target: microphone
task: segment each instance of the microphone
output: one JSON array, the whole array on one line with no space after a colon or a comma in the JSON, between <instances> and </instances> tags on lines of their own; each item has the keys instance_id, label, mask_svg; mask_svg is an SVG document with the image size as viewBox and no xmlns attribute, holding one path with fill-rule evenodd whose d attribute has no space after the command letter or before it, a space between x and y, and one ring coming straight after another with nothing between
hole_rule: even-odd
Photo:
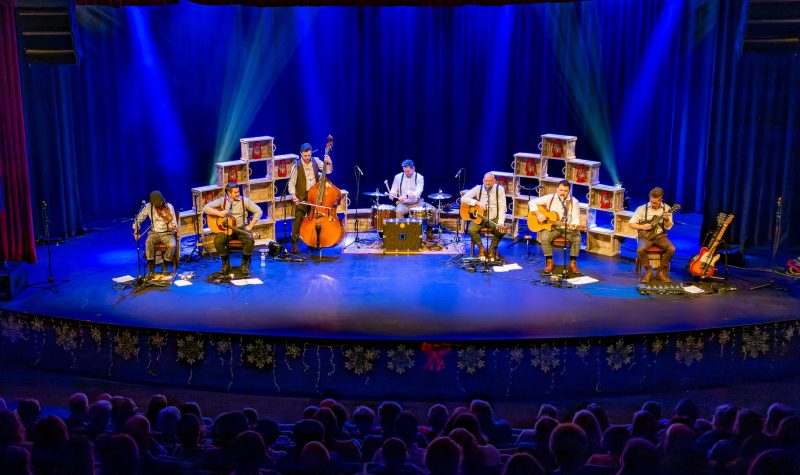
<instances>
[{"instance_id":1,"label":"microphone","mask_svg":"<svg viewBox=\"0 0 800 475\"><path fill-rule=\"evenodd\" d=\"M461 174L464 170L464 168L461 168L454 177L455 178L461 177L460 176Z\"/></svg>"},{"instance_id":2,"label":"microphone","mask_svg":"<svg viewBox=\"0 0 800 475\"><path fill-rule=\"evenodd\" d=\"M777 206L780 207L782 206L782 196L779 196L777 199Z\"/></svg>"},{"instance_id":3,"label":"microphone","mask_svg":"<svg viewBox=\"0 0 800 475\"><path fill-rule=\"evenodd\" d=\"M47 206L47 204L45 200L42 200L41 202L41 206L42 208L46 208Z\"/></svg>"},{"instance_id":4,"label":"microphone","mask_svg":"<svg viewBox=\"0 0 800 475\"><path fill-rule=\"evenodd\" d=\"M363 176L364 174L363 172L358 165L355 165L355 169L357 170L359 174Z\"/></svg>"},{"instance_id":5,"label":"microphone","mask_svg":"<svg viewBox=\"0 0 800 475\"><path fill-rule=\"evenodd\" d=\"M142 206L145 206L146 204L146 200L142 200L141 203Z\"/></svg>"}]
</instances>

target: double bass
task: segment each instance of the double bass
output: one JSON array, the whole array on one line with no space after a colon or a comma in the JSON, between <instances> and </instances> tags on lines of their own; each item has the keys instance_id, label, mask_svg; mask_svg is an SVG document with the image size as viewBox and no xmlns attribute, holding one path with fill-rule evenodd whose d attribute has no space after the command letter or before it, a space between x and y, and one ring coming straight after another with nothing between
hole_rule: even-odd
<instances>
[{"instance_id":1,"label":"double bass","mask_svg":"<svg viewBox=\"0 0 800 475\"><path fill-rule=\"evenodd\" d=\"M323 163L322 172L319 181L308 190L307 198L309 209L302 221L299 234L304 243L310 247L317 248L332 247L340 244L344 237L344 227L337 214L337 208L342 198L341 191L327 179L327 164ZM329 134L324 156L328 156L333 147L333 137Z\"/></svg>"}]
</instances>

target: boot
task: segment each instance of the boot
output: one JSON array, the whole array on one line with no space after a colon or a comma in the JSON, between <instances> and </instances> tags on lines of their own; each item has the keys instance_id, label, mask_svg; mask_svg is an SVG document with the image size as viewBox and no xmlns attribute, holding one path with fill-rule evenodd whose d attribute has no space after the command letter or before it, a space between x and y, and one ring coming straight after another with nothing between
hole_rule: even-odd
<instances>
[{"instance_id":1,"label":"boot","mask_svg":"<svg viewBox=\"0 0 800 475\"><path fill-rule=\"evenodd\" d=\"M300 252L299 250L297 241L293 241L291 247L290 253L293 254L299 254Z\"/></svg>"},{"instance_id":2,"label":"boot","mask_svg":"<svg viewBox=\"0 0 800 475\"><path fill-rule=\"evenodd\" d=\"M241 267L240 269L243 276L249 276L249 272L250 267L251 257L250 255L242 255Z\"/></svg>"},{"instance_id":3,"label":"boot","mask_svg":"<svg viewBox=\"0 0 800 475\"><path fill-rule=\"evenodd\" d=\"M652 267L646 264L645 268L645 272L643 276L641 277L640 282L644 284L648 284L651 280L653 278Z\"/></svg>"},{"instance_id":4,"label":"boot","mask_svg":"<svg viewBox=\"0 0 800 475\"><path fill-rule=\"evenodd\" d=\"M655 278L660 281L666 283L670 283L671 279L669 275L669 271L667 267L662 265L658 269L656 273Z\"/></svg>"},{"instance_id":5,"label":"boot","mask_svg":"<svg viewBox=\"0 0 800 475\"><path fill-rule=\"evenodd\" d=\"M554 262L552 257L546 257L546 265L544 269L544 273L551 274L554 266Z\"/></svg>"},{"instance_id":6,"label":"boot","mask_svg":"<svg viewBox=\"0 0 800 475\"><path fill-rule=\"evenodd\" d=\"M481 243L477 244L479 252L477 257L480 259L481 258L485 258L486 256L486 252L485 248Z\"/></svg>"},{"instance_id":7,"label":"boot","mask_svg":"<svg viewBox=\"0 0 800 475\"><path fill-rule=\"evenodd\" d=\"M581 274L577 266L576 259L572 258L569 265L568 271L573 274Z\"/></svg>"},{"instance_id":8,"label":"boot","mask_svg":"<svg viewBox=\"0 0 800 475\"><path fill-rule=\"evenodd\" d=\"M496 244L492 244L489 249L488 254L488 258L493 261L495 260L499 260L499 256L497 250L498 246Z\"/></svg>"},{"instance_id":9,"label":"boot","mask_svg":"<svg viewBox=\"0 0 800 475\"><path fill-rule=\"evenodd\" d=\"M147 266L148 270L147 275L148 278L152 278L154 276L155 268L155 260L151 259L147 261Z\"/></svg>"},{"instance_id":10,"label":"boot","mask_svg":"<svg viewBox=\"0 0 800 475\"><path fill-rule=\"evenodd\" d=\"M230 275L231 271L230 262L230 258L227 254L226 256L221 256L222 262L222 266L221 273L224 277Z\"/></svg>"}]
</instances>

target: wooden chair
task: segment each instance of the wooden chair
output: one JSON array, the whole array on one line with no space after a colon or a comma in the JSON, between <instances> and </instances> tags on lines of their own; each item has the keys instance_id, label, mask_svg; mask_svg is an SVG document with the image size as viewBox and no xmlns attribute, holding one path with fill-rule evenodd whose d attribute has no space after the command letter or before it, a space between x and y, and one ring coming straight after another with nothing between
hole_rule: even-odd
<instances>
[{"instance_id":1,"label":"wooden chair","mask_svg":"<svg viewBox=\"0 0 800 475\"><path fill-rule=\"evenodd\" d=\"M646 251L647 258L649 262L650 267L655 270L660 267L662 258L665 251L657 246L650 246ZM637 252L637 255L635 265L635 271L640 278L644 275L642 271L644 267L640 260Z\"/></svg>"},{"instance_id":2,"label":"wooden chair","mask_svg":"<svg viewBox=\"0 0 800 475\"><path fill-rule=\"evenodd\" d=\"M167 274L167 260L163 257L166 255L167 245L164 243L158 243L154 245L154 258L160 255L162 260L162 273ZM180 257L180 240L176 235L176 247L173 253L172 259L173 271L177 273Z\"/></svg>"}]
</instances>

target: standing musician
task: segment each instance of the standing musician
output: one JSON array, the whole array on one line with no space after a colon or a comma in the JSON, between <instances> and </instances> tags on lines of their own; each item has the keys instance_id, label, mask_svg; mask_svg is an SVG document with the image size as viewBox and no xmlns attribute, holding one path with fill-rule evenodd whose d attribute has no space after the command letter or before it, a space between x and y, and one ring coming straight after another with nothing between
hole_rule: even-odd
<instances>
[{"instance_id":1,"label":"standing musician","mask_svg":"<svg viewBox=\"0 0 800 475\"><path fill-rule=\"evenodd\" d=\"M309 209L309 205L300 202L308 202L308 190L312 188L320 178L323 162L317 158L312 159L312 148L310 143L303 143L300 148L300 159L295 165L290 173L288 185L288 191L295 205L295 212L292 226L291 243L292 241L291 254L299 254L298 243L302 221ZM324 159L324 163L327 168L327 174L332 173L333 167L330 156L325 155Z\"/></svg>"},{"instance_id":2,"label":"standing musician","mask_svg":"<svg viewBox=\"0 0 800 475\"><path fill-rule=\"evenodd\" d=\"M670 261L675 252L675 246L668 238L666 232L673 227L671 207L663 202L664 190L658 186L649 191L649 202L638 207L630 221L630 227L639 231L639 244L637 255L640 263L645 263L645 274L641 279L641 283L648 283L652 278L652 268L646 252L652 245L664 250L660 265L655 275L656 280L666 283L672 282L669 275ZM661 217L655 226L652 223L654 218Z\"/></svg>"},{"instance_id":3,"label":"standing musician","mask_svg":"<svg viewBox=\"0 0 800 475\"><path fill-rule=\"evenodd\" d=\"M415 171L415 166L413 161L409 159L403 161L401 164L403 171L395 176L390 191L390 198L397 200L396 209L396 218L402 218L407 215L410 208L422 204L422 196L424 185L424 177Z\"/></svg>"},{"instance_id":4,"label":"standing musician","mask_svg":"<svg viewBox=\"0 0 800 475\"><path fill-rule=\"evenodd\" d=\"M135 219L133 225L134 236L137 241L140 237L140 224L149 217L151 224L151 229L146 240L145 254L148 268L148 276L153 276L155 268L155 245L163 242L166 246L166 250L162 258L167 262L171 262L176 246L177 218L173 206L165 201L161 191L152 191L149 196L150 202L145 204Z\"/></svg>"},{"instance_id":5,"label":"standing musician","mask_svg":"<svg viewBox=\"0 0 800 475\"><path fill-rule=\"evenodd\" d=\"M261 217L263 212L257 204L248 198L241 196L237 183L228 183L225 187L223 196L206 204L203 209L206 214L222 218L232 218L236 225L222 230L216 233L214 239L215 248L222 261L221 273L228 276L231 271L227 245L230 240L234 239L242 241L242 252L241 271L244 276L249 275L249 268L255 242L251 232L253 227ZM249 211L252 215L248 223L247 217Z\"/></svg>"},{"instance_id":6,"label":"standing musician","mask_svg":"<svg viewBox=\"0 0 800 475\"><path fill-rule=\"evenodd\" d=\"M478 258L486 256L491 260L499 258L497 251L498 244L506 232L505 224L506 206L506 197L504 187L496 184L495 176L491 173L485 173L483 180L483 185L477 185L465 193L461 199L462 203L471 206L479 205L484 211L484 217L479 221L473 221L469 226L468 230L472 243L478 247L479 251ZM487 255L480 237L480 230L483 226L493 229L493 238Z\"/></svg>"},{"instance_id":7,"label":"standing musician","mask_svg":"<svg viewBox=\"0 0 800 475\"><path fill-rule=\"evenodd\" d=\"M532 199L529 203L529 210L534 211L540 223L546 222L546 218L539 209L540 204L548 211L555 212L558 218L558 224L551 230L544 229L538 233L538 239L541 244L546 261L544 272L551 273L554 267L552 241L559 237L563 237L570 242L570 263L568 269L569 273L580 274L576 261L580 253L581 237L579 230L580 226L580 205L578 200L570 194L571 185L567 180L563 180L558 183L557 192ZM565 215L566 217L566 234L564 227Z\"/></svg>"}]
</instances>

